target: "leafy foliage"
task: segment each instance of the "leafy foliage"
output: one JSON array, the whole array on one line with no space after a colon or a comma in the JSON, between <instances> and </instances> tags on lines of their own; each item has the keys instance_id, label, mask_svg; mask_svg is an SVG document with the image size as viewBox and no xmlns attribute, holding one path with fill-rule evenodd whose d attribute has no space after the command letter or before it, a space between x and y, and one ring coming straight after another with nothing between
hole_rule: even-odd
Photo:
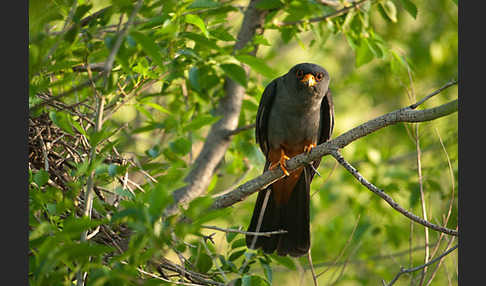
<instances>
[{"instance_id":1,"label":"leafy foliage","mask_svg":"<svg viewBox=\"0 0 486 286\"><path fill-rule=\"evenodd\" d=\"M215 233L204 225L246 229L256 196L227 209L208 211L212 196L260 174L265 162L251 130L235 135L207 190L207 195L192 201L179 217L162 218L163 210L173 202L172 192L182 186L207 136L209 127L219 120L216 109L224 94L224 78L228 77L246 89L238 126L253 125L259 100L264 86L298 62L316 62L330 72L336 117L335 136L369 119L416 101L457 76L457 1L369 0L347 9L352 1L325 1L261 0L256 7L267 11L263 35L256 35L242 50L233 50L248 1L176 0L145 0L134 17L132 26L125 26L138 1L119 0L105 1L29 1L29 281L31 285L73 285L80 277L76 274L87 272L87 285L157 285L180 281L211 285L223 285L231 281L238 285L288 285L312 283L306 258L292 259L247 249L242 233ZM311 218L312 256L320 280L341 285L375 285L392 279L402 266L421 265L424 261L424 229L406 219L365 189L329 157L323 157L320 169L321 175L312 182ZM425 203L421 197L417 166L415 125L392 126L364 138L346 147L342 152L367 179L386 191L403 206L416 214L421 214L424 202L430 221L442 224L451 206L448 228L457 226L457 114L420 125L419 134ZM433 280L438 286L451 281L457 285L455 253L445 259ZM452 87L424 104L431 107L458 97ZM91 183L95 194L91 218L85 216L86 201L85 193ZM447 239L430 230L429 243L445 250ZM113 66L107 72L104 65L112 52L116 51ZM418 272L410 275L406 283L414 285L421 279ZM256 56L249 54L256 46L259 50ZM248 75L241 65L251 68ZM88 240L80 239L84 233L88 234ZM432 277L430 268L425 281ZM312 20L325 15L326 19Z\"/></svg>"}]
</instances>

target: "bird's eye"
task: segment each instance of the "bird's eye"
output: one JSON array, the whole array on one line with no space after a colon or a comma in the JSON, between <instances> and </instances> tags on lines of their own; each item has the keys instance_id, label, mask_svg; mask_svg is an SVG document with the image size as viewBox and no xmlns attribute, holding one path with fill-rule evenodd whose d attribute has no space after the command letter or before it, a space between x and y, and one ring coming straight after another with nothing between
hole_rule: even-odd
<instances>
[{"instance_id":1,"label":"bird's eye","mask_svg":"<svg viewBox=\"0 0 486 286\"><path fill-rule=\"evenodd\" d=\"M323 73L317 73L316 78L317 82L318 81L322 80L324 76L323 77Z\"/></svg>"},{"instance_id":2,"label":"bird's eye","mask_svg":"<svg viewBox=\"0 0 486 286\"><path fill-rule=\"evenodd\" d=\"M296 73L297 78L299 79L303 78L304 73L303 72L302 70L298 70Z\"/></svg>"}]
</instances>

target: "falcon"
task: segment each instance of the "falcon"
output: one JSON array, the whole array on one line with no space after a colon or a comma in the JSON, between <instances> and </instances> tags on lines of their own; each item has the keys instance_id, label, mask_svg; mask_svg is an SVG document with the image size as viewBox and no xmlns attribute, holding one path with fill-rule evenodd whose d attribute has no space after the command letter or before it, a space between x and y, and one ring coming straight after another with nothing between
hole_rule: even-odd
<instances>
[{"instance_id":1,"label":"falcon","mask_svg":"<svg viewBox=\"0 0 486 286\"><path fill-rule=\"evenodd\" d=\"M246 235L246 243L249 248L257 249L261 248L265 253L276 253L282 256L289 255L295 257L304 255L309 251L310 245L309 205L310 197L310 185L320 163L321 159L317 160L290 172L286 169L286 161L302 152L309 152L317 145L330 139L334 124L334 109L329 86L330 78L328 72L321 66L310 63L300 63L291 68L286 74L271 81L265 88L260 101L256 118L256 140L266 159L263 172L280 167L286 176L264 189L259 191L248 230L248 232L266 232L286 229L287 233L268 236ZM270 192L266 206L262 213L265 197ZM261 224L257 230L259 220Z\"/></svg>"}]
</instances>

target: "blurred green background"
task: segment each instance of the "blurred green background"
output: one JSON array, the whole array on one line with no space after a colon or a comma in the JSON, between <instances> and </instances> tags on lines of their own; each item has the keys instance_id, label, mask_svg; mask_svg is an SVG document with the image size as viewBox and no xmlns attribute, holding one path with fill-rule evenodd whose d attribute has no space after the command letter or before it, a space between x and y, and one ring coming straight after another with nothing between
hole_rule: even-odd
<instances>
[{"instance_id":1,"label":"blurred green background","mask_svg":"<svg viewBox=\"0 0 486 286\"><path fill-rule=\"evenodd\" d=\"M267 66L257 70L252 66L238 126L253 124L262 90L274 77L282 75L299 62L311 62L326 67L331 77L331 87L335 108L335 125L333 138L364 122L415 102L457 77L458 53L457 0L416 1L369 1L362 11L349 13L312 25L278 27L272 23L319 16L340 9L310 1L262 1L272 9L263 34L252 41L259 45L257 56ZM120 84L128 95L143 81L156 80L137 97L121 96L129 99L104 124L108 132L128 124L111 137L119 153L137 160L146 171L160 181L156 187L147 182L139 170L131 170L129 178L149 190L148 194L136 193L140 198L124 198L135 203L120 204L119 209L111 209L95 204L99 212L112 214L127 208L150 204L150 192L161 191L167 194L183 184L183 179L201 148L210 125L214 122L214 111L223 93L222 82L225 72L220 63L237 63L231 52L248 1L146 1L140 11L140 18L154 21L135 25L123 43L115 63L108 90L104 90L109 105L120 103ZM402 267L412 267L425 263L425 228L406 218L360 184L331 157L323 157L319 171L321 175L312 181L311 218L312 257L317 273L325 272L318 278L319 285L381 285L381 280L390 281ZM453 229L457 226L458 164L457 139L458 113L443 118L418 124L399 124L385 128L355 141L342 150L343 155L362 175L408 210L421 216L424 203L429 221L442 225L451 205L452 209L446 226ZM112 4L116 8L111 16L85 28L79 28L69 39L69 32L61 38L43 29L48 22L52 32L61 30L73 1L30 1L29 6L29 71L31 107L39 102L37 93L48 89L54 93L64 91L87 78L70 69L88 59L90 63L103 61L109 53L120 13L128 13L133 9L134 1L78 1L78 8L84 4L91 13ZM264 162L251 129L235 135L209 187L208 196L231 189L261 174ZM271 264L257 263L251 265L251 273L269 279L270 264L273 285L313 285L307 258L281 258L271 255ZM244 230L249 223L256 194L203 223L225 228L241 226ZM423 285L457 285L457 250L446 257L432 280L428 283L437 264L430 266ZM224 233L216 232L211 250L238 265L244 263L246 247L235 246ZM137 229L141 237L148 236L145 247L160 247L162 255L174 261L179 261L174 249L159 246L152 233L156 227L152 220L152 225ZM178 232L186 242L198 245L201 234L208 235L216 231L202 228L186 229L182 226L164 226L184 229ZM456 85L427 101L420 108L436 107L458 97ZM429 230L430 251L439 246L434 258L448 248L449 237ZM416 140L417 130L420 145L424 200L420 196ZM419 271L401 277L395 285L419 285ZM92 99L89 91L81 91L63 99L66 104ZM109 189L118 190L119 181L106 175L96 182ZM199 15L204 28L187 23L184 13ZM38 217L35 207L31 212L31 227L36 230L41 224L33 218ZM143 36L155 42L159 60L148 44L143 44ZM50 277L48 271L31 262L33 269L44 269L31 275ZM84 178L73 188L74 196L81 193ZM32 112L32 117L51 111L49 106ZM64 217L60 210L46 213L50 217ZM32 241L31 248L37 248L46 241ZM239 277L237 271L228 270L228 277ZM128 222L137 225L139 218L127 217ZM197 209L189 209L189 217L198 215ZM363 39L369 39L369 48L362 48ZM209 272L218 274L215 262ZM190 248L181 253L191 257ZM122 267L95 261L113 268ZM57 45L49 59L44 58ZM210 36L202 37L206 28ZM237 235L235 239L242 241L243 235ZM416 18L411 14L415 6ZM33 186L31 192L40 191Z\"/></svg>"}]
</instances>

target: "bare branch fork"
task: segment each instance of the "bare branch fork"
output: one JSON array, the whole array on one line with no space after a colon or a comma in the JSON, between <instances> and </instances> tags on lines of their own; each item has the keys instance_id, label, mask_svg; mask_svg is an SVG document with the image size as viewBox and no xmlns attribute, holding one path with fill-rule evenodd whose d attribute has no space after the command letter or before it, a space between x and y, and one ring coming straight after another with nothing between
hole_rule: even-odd
<instances>
[{"instance_id":1,"label":"bare branch fork","mask_svg":"<svg viewBox=\"0 0 486 286\"><path fill-rule=\"evenodd\" d=\"M347 170L363 185L387 202L390 206L410 219L423 225L434 230L448 234L457 236L457 231L446 228L432 223L406 210L397 203L388 195L382 190L378 188L368 181L352 166L345 160L337 150L335 150L330 153L343 167Z\"/></svg>"},{"instance_id":2,"label":"bare branch fork","mask_svg":"<svg viewBox=\"0 0 486 286\"><path fill-rule=\"evenodd\" d=\"M336 152L354 141L387 126L396 124L402 122L422 122L436 119L457 112L458 106L457 99L448 103L432 108L421 110L414 110L417 106L410 106L385 114L360 125L337 137L316 147L308 154L301 154L287 161L287 170L294 170L317 159L329 154L333 155L337 159L343 158ZM248 196L270 185L284 176L283 172L279 169L268 171L261 175L241 185L232 191L220 196L216 197L212 207L213 209L228 207L238 202L243 200ZM373 192L373 186L377 194L386 201L394 208L414 221L438 231L451 235L458 236L457 231L436 225L420 218L410 213L396 203L385 193L377 188L360 176L361 183L366 182ZM350 164L343 159L345 163L341 162L345 167ZM452 83L446 87L452 86Z\"/></svg>"},{"instance_id":3,"label":"bare branch fork","mask_svg":"<svg viewBox=\"0 0 486 286\"><path fill-rule=\"evenodd\" d=\"M454 245L456 246L450 248L447 250L442 254L434 259L430 260L429 262L419 266L411 268L405 269L406 268L401 268L400 272L395 276L391 282L387 284L386 285L384 281L382 281L384 286L390 286L394 284L402 274L414 272L422 269L440 260L447 255L453 251L458 247L458 244Z\"/></svg>"}]
</instances>

